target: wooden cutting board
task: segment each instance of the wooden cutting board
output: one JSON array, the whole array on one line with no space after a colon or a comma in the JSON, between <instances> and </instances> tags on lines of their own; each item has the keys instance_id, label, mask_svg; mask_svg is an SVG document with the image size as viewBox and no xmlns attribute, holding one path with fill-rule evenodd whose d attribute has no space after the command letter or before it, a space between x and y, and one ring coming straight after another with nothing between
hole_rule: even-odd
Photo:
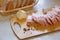
<instances>
[{"instance_id":1,"label":"wooden cutting board","mask_svg":"<svg viewBox=\"0 0 60 40\"><path fill-rule=\"evenodd\" d=\"M17 21L17 17L15 16L14 15L11 19L11 27L16 36L20 39L23 39L36 36L39 35L47 33L52 33L52 32L60 30L60 27L57 27L55 30L49 31L47 29L43 31L44 30L37 30L31 27L32 28L28 28L28 26L26 24L26 19L21 20Z\"/></svg>"}]
</instances>

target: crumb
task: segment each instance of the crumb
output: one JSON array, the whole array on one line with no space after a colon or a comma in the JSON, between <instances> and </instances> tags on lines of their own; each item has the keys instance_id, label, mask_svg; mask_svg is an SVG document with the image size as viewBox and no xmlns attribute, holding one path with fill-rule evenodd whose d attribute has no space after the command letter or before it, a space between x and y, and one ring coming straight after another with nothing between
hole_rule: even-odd
<instances>
[{"instance_id":1,"label":"crumb","mask_svg":"<svg viewBox=\"0 0 60 40\"><path fill-rule=\"evenodd\" d=\"M27 31L27 29L25 28L22 30Z\"/></svg>"}]
</instances>

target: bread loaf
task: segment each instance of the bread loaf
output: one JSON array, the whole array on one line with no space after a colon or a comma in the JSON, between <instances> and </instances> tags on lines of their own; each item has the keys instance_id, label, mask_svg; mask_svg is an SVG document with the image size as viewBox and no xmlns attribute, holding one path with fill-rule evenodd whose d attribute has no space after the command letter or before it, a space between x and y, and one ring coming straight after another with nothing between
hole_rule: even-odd
<instances>
[{"instance_id":1,"label":"bread loaf","mask_svg":"<svg viewBox=\"0 0 60 40\"><path fill-rule=\"evenodd\" d=\"M14 9L14 6L13 1L9 1L6 6L6 10L10 10Z\"/></svg>"},{"instance_id":2,"label":"bread loaf","mask_svg":"<svg viewBox=\"0 0 60 40\"><path fill-rule=\"evenodd\" d=\"M22 2L22 6L21 4L22 7L26 5L26 1L27 2L29 1L25 0Z\"/></svg>"},{"instance_id":3,"label":"bread loaf","mask_svg":"<svg viewBox=\"0 0 60 40\"><path fill-rule=\"evenodd\" d=\"M31 0L27 0L26 5L30 5L29 4Z\"/></svg>"},{"instance_id":4,"label":"bread loaf","mask_svg":"<svg viewBox=\"0 0 60 40\"><path fill-rule=\"evenodd\" d=\"M0 10L12 10L13 9L22 7L32 4L34 0L0 0Z\"/></svg>"},{"instance_id":5,"label":"bread loaf","mask_svg":"<svg viewBox=\"0 0 60 40\"><path fill-rule=\"evenodd\" d=\"M22 1L23 0L17 0L16 7L17 8L21 7Z\"/></svg>"},{"instance_id":6,"label":"bread loaf","mask_svg":"<svg viewBox=\"0 0 60 40\"><path fill-rule=\"evenodd\" d=\"M5 10L6 6L6 0L0 0L0 11L3 10Z\"/></svg>"}]
</instances>

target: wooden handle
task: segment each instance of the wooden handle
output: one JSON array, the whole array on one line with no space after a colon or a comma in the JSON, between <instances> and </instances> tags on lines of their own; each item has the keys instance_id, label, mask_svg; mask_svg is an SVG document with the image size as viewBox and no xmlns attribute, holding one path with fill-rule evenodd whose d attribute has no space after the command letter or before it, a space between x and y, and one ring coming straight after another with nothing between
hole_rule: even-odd
<instances>
[{"instance_id":1,"label":"wooden handle","mask_svg":"<svg viewBox=\"0 0 60 40\"><path fill-rule=\"evenodd\" d=\"M20 34L14 26L17 21L16 18L13 17L11 20L11 26L12 30L15 34L18 38L19 37L19 33Z\"/></svg>"}]
</instances>

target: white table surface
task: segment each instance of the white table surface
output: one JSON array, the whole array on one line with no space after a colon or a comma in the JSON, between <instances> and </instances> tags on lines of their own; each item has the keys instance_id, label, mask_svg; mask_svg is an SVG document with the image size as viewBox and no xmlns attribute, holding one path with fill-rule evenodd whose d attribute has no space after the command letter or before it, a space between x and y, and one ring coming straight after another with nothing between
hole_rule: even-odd
<instances>
[{"instance_id":1,"label":"white table surface","mask_svg":"<svg viewBox=\"0 0 60 40\"><path fill-rule=\"evenodd\" d=\"M4 18L0 18L0 35L0 40L19 40L14 34L12 30L10 25L10 21L8 20L1 20L2 19ZM42 9L43 8L48 7L46 6L51 6L60 5L60 0L39 0L38 4L35 6L35 9L39 10L38 11ZM24 39L25 40L60 40L60 31L58 32L56 32L42 36L39 36L34 38Z\"/></svg>"}]
</instances>

